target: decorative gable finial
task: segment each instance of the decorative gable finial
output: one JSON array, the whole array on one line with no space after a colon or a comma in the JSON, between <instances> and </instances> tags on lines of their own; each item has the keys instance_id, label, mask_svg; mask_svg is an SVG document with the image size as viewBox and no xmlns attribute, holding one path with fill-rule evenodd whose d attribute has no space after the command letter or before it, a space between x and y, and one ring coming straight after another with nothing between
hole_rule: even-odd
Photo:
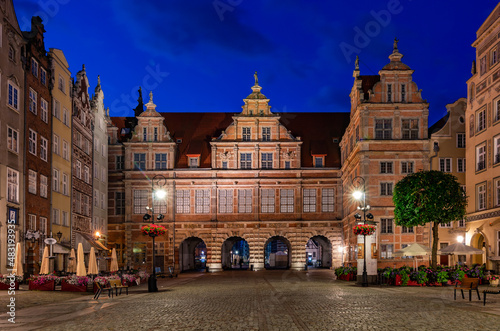
<instances>
[{"instance_id":1,"label":"decorative gable finial","mask_svg":"<svg viewBox=\"0 0 500 331\"><path fill-rule=\"evenodd\" d=\"M258 79L257 72L256 70L254 76L255 82L255 86L258 86Z\"/></svg>"},{"instance_id":2,"label":"decorative gable finial","mask_svg":"<svg viewBox=\"0 0 500 331\"><path fill-rule=\"evenodd\" d=\"M398 44L399 40L396 38L395 37L393 46L393 50L394 54L396 52L398 52Z\"/></svg>"},{"instance_id":3,"label":"decorative gable finial","mask_svg":"<svg viewBox=\"0 0 500 331\"><path fill-rule=\"evenodd\" d=\"M355 62L355 70L359 70L359 57L357 54Z\"/></svg>"},{"instance_id":4,"label":"decorative gable finial","mask_svg":"<svg viewBox=\"0 0 500 331\"><path fill-rule=\"evenodd\" d=\"M149 95L150 97L150 101L148 102L153 103L153 93L151 90Z\"/></svg>"},{"instance_id":5,"label":"decorative gable finial","mask_svg":"<svg viewBox=\"0 0 500 331\"><path fill-rule=\"evenodd\" d=\"M97 80L98 81L97 84L99 87L101 84L100 79L100 75L98 75Z\"/></svg>"}]
</instances>

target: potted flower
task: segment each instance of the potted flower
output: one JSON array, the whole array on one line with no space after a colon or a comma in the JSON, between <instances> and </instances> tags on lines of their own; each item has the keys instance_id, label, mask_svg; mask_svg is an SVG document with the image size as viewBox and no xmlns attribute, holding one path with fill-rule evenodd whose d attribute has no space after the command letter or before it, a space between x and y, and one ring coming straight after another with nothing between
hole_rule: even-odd
<instances>
[{"instance_id":1,"label":"potted flower","mask_svg":"<svg viewBox=\"0 0 500 331\"><path fill-rule=\"evenodd\" d=\"M376 230L376 228L374 225L370 225L360 224L353 227L353 233L356 235L369 235L373 234Z\"/></svg>"},{"instance_id":2,"label":"potted flower","mask_svg":"<svg viewBox=\"0 0 500 331\"><path fill-rule=\"evenodd\" d=\"M92 283L92 279L88 277L84 276L79 276L73 275L66 278L63 278L61 284L61 291L83 292L86 292L87 288L87 285Z\"/></svg>"},{"instance_id":3,"label":"potted flower","mask_svg":"<svg viewBox=\"0 0 500 331\"><path fill-rule=\"evenodd\" d=\"M138 271L135 275L137 279L136 281L141 282L146 282L149 276L150 275L146 272L141 270L142 271Z\"/></svg>"},{"instance_id":4,"label":"potted flower","mask_svg":"<svg viewBox=\"0 0 500 331\"><path fill-rule=\"evenodd\" d=\"M37 276L32 276L28 279L29 281L29 290L51 291L55 290L55 285L60 282L60 278L54 275L35 275Z\"/></svg>"},{"instance_id":5,"label":"potted flower","mask_svg":"<svg viewBox=\"0 0 500 331\"><path fill-rule=\"evenodd\" d=\"M141 231L143 235L147 236L154 237L158 236L163 235L166 233L166 228L160 225L153 224L149 224L149 225L142 226Z\"/></svg>"},{"instance_id":6,"label":"potted flower","mask_svg":"<svg viewBox=\"0 0 500 331\"><path fill-rule=\"evenodd\" d=\"M490 275L486 277L489 280L490 286L497 287L495 286L499 286L500 280L500 276L498 275Z\"/></svg>"},{"instance_id":7,"label":"potted flower","mask_svg":"<svg viewBox=\"0 0 500 331\"><path fill-rule=\"evenodd\" d=\"M137 285L136 278L134 275L128 274L123 274L122 279L122 284L125 285L132 286Z\"/></svg>"},{"instance_id":8,"label":"potted flower","mask_svg":"<svg viewBox=\"0 0 500 331\"><path fill-rule=\"evenodd\" d=\"M23 278L23 276L0 274L0 290L8 290L12 289L17 290L19 289L19 282L21 282Z\"/></svg>"}]
</instances>

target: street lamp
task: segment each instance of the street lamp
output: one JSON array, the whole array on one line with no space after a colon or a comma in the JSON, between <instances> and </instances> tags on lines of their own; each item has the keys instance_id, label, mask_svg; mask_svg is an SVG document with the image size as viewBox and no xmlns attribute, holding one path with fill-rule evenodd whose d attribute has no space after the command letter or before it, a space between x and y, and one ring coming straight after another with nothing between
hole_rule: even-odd
<instances>
[{"instance_id":1,"label":"street lamp","mask_svg":"<svg viewBox=\"0 0 500 331\"><path fill-rule=\"evenodd\" d=\"M143 221L149 221L151 218L151 222L153 225L155 220L154 213L154 206L155 196L157 200L163 200L166 196L166 192L163 188L166 183L166 178L162 175L158 174L153 177L151 181L152 191L152 207L146 207L148 212L143 217ZM152 256L152 273L148 280L148 292L156 292L158 291L156 275L155 264L155 234L150 233L149 235L152 237L152 243L153 247ZM163 214L159 213L156 219L159 221L163 220L164 216ZM155 190L155 186L158 188ZM149 211L151 214L150 216Z\"/></svg>"},{"instance_id":2,"label":"street lamp","mask_svg":"<svg viewBox=\"0 0 500 331\"><path fill-rule=\"evenodd\" d=\"M367 225L367 218L369 223L373 224L373 216L371 213L367 213L368 210L370 210L370 206L366 204L366 198L365 181L363 177L358 176L353 179L353 183L354 191L352 195L355 200L359 201L361 205L356 208L364 213L362 217L359 213L354 214L355 219L359 222L363 219L363 224ZM363 244L363 263L362 284L363 288L368 286L368 282L366 264L366 235L363 235L364 239Z\"/></svg>"}]
</instances>

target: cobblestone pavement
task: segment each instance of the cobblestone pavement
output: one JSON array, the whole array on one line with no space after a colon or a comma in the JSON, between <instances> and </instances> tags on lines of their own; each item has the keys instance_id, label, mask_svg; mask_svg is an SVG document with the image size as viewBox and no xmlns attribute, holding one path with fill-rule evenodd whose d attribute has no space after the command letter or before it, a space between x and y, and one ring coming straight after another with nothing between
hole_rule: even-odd
<instances>
[{"instance_id":1,"label":"cobblestone pavement","mask_svg":"<svg viewBox=\"0 0 500 331\"><path fill-rule=\"evenodd\" d=\"M314 270L309 272L275 271L230 271L212 274L181 274L178 279L160 279L158 283L160 291L156 293L147 293L147 284L132 288L128 296L122 295L111 299L105 296L97 301L90 295L83 295L50 304L36 305L16 311L16 325L8 323L5 316L0 322L0 330L221 330L448 330L500 330L500 297L488 295L486 306L475 297L472 302L460 297L454 302L452 287L394 287L372 286L365 288L355 286L353 282L336 281L332 271ZM60 293L54 292L49 294L56 301ZM3 293L0 297L3 308L6 297Z\"/></svg>"}]
</instances>

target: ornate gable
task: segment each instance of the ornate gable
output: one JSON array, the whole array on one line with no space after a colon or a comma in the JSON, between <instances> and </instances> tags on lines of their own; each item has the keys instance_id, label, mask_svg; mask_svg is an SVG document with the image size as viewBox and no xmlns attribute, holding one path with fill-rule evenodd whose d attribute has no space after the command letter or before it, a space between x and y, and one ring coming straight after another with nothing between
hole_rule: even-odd
<instances>
[{"instance_id":1,"label":"ornate gable","mask_svg":"<svg viewBox=\"0 0 500 331\"><path fill-rule=\"evenodd\" d=\"M141 113L137 118L138 119L138 123L134 130L131 140L133 142L173 142L173 141L167 128L163 123L164 117L156 111L156 106L153 102L153 94L154 93L150 92L150 99L146 106L146 110Z\"/></svg>"}]
</instances>

